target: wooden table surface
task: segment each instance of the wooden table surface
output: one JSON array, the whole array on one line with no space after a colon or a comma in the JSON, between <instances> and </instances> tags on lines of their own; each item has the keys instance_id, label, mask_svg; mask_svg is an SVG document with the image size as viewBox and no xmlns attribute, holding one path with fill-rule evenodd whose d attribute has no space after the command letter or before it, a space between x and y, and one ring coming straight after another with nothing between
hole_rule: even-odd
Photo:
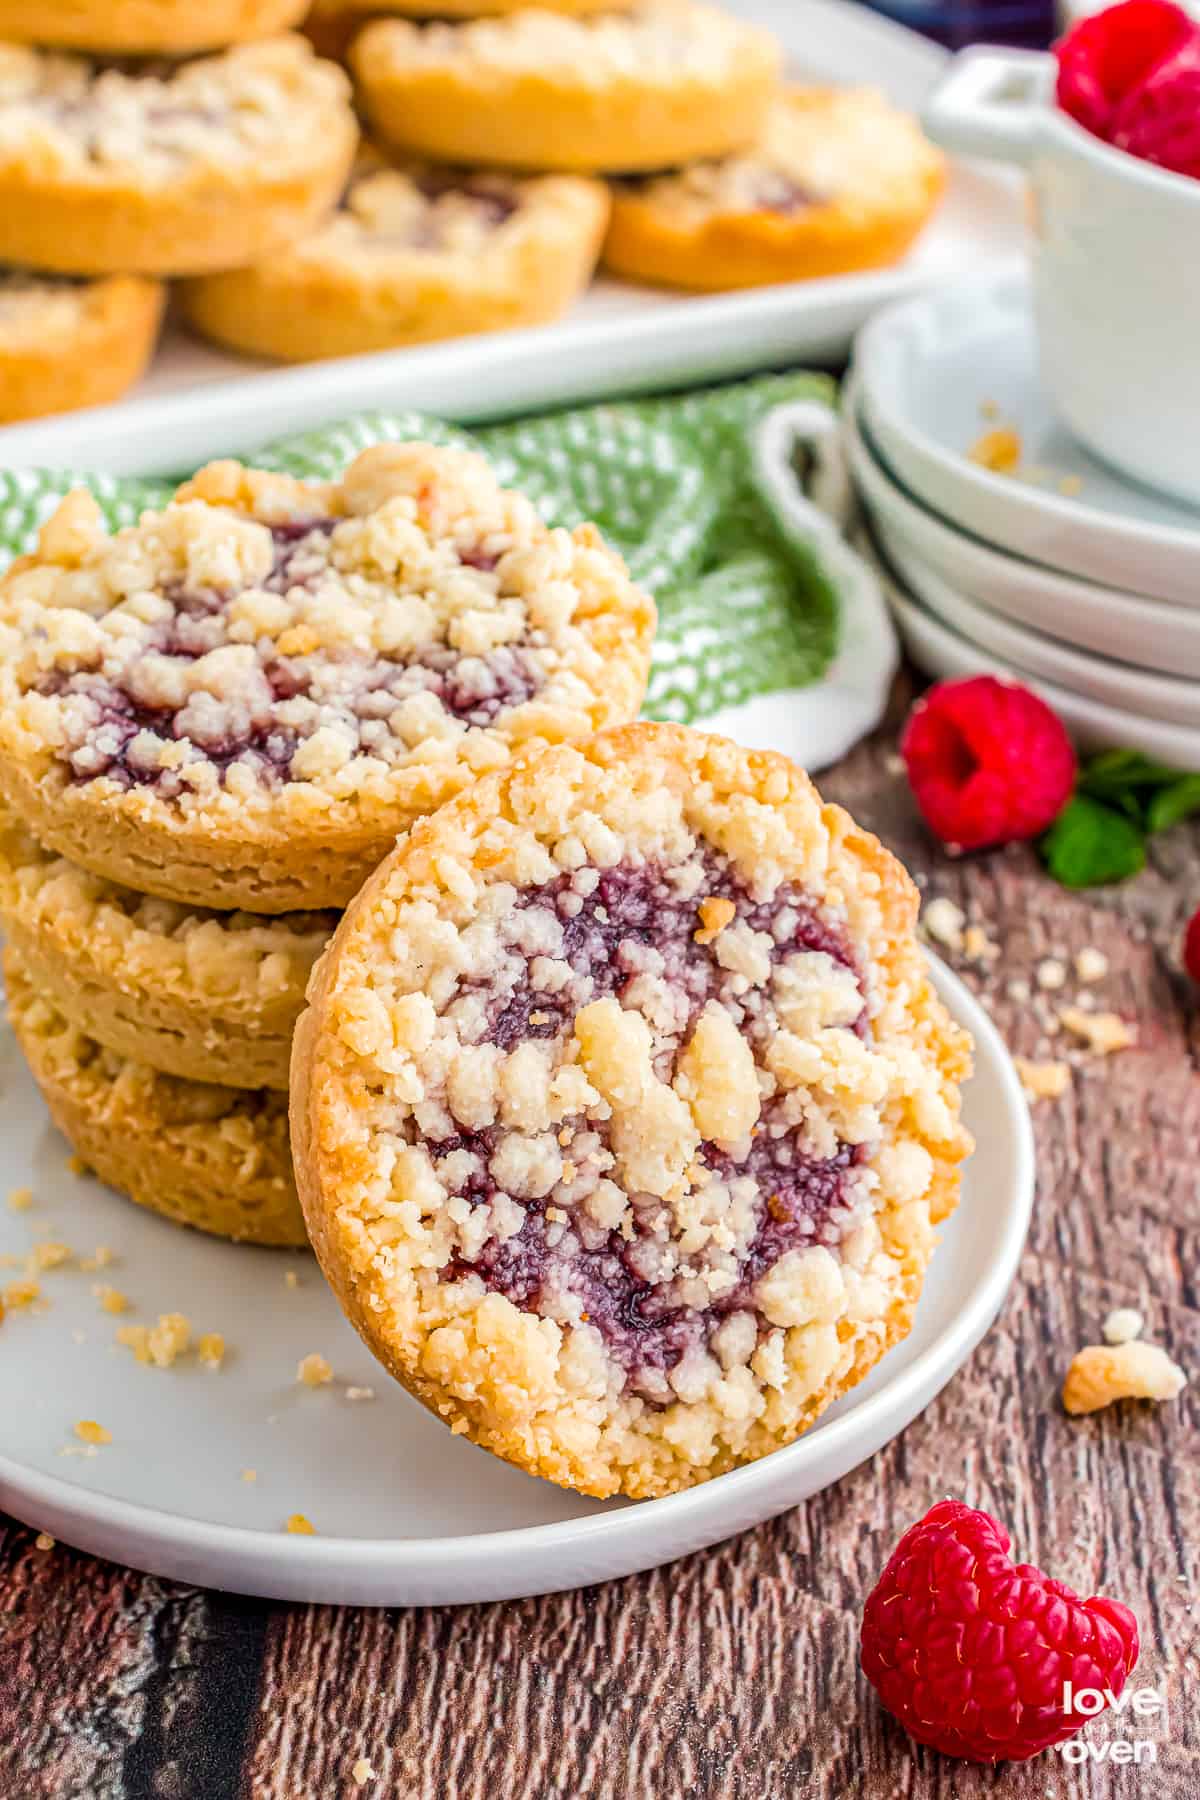
<instances>
[{"instance_id":1,"label":"wooden table surface","mask_svg":"<svg viewBox=\"0 0 1200 1800\"><path fill-rule=\"evenodd\" d=\"M1019 1800L1195 1799L1200 1793L1200 1608L1194 1605L1200 1525L1199 1380L1172 1406L1126 1405L1089 1419L1067 1420L1057 1401L1064 1366L1116 1304L1135 1304L1181 1364L1200 1375L1200 1033L1196 1003L1175 954L1185 917L1200 900L1200 830L1185 825L1153 845L1153 867L1127 887L1079 896L1054 887L1023 848L954 863L929 843L894 764L895 722L821 782L898 851L932 894L949 894L978 915L1004 953L987 975L972 974L1014 1051L1035 1054L1041 1028L1004 990L1046 956L1096 945L1112 963L1099 1000L1138 1021L1138 1048L1078 1068L1066 1097L1035 1107L1040 1188L1020 1277L995 1329L928 1411L865 1467L771 1525L646 1576L520 1604L385 1612L255 1604L132 1574L64 1549L37 1550L32 1532L0 1519L0 1795L5 1800L351 1800L523 1800L546 1796L726 1800L967 1800L996 1793ZM862 1600L901 1531L947 1492L990 1509L1008 1524L1018 1553L1085 1592L1109 1591L1136 1609L1145 1646L1137 1680L1167 1693L1168 1716L1137 1727L1158 1751L1153 1769L1094 1763L1071 1769L1052 1753L996 1773L921 1752L882 1713L856 1667ZM351 1770L362 1757L378 1776L360 1789ZM1087 1734L1097 1745L1116 1736L1104 1720Z\"/></svg>"}]
</instances>

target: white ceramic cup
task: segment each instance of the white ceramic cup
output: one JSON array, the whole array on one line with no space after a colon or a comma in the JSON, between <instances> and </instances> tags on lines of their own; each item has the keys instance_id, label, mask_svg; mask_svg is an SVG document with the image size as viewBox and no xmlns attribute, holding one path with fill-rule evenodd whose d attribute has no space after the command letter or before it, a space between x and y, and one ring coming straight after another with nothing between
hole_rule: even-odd
<instances>
[{"instance_id":1,"label":"white ceramic cup","mask_svg":"<svg viewBox=\"0 0 1200 1800\"><path fill-rule=\"evenodd\" d=\"M1036 52L973 49L958 55L926 107L923 121L930 136L953 152L1015 163L1027 170L1032 196L1033 288L1042 377L1063 418L1086 448L1130 477L1200 506L1200 181L1167 171L1101 142L1055 105L1055 58Z\"/></svg>"}]
</instances>

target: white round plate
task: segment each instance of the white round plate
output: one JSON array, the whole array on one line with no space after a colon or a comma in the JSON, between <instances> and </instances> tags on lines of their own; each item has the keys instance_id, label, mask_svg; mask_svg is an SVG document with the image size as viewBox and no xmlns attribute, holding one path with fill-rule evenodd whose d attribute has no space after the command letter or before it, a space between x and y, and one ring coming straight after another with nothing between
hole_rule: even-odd
<instances>
[{"instance_id":1,"label":"white round plate","mask_svg":"<svg viewBox=\"0 0 1200 1800\"><path fill-rule=\"evenodd\" d=\"M30 1212L0 1211L0 1250L22 1258L36 1238L58 1238L85 1255L98 1243L113 1247L115 1262L99 1276L65 1266L41 1276L47 1310L9 1313L0 1363L0 1507L78 1548L173 1579L265 1597L312 1602L397 1605L492 1601L575 1587L649 1568L732 1535L791 1507L870 1457L925 1408L992 1324L1016 1270L1031 1211L1034 1165L1029 1114L1008 1054L978 1002L937 962L933 978L953 1013L976 1037L976 1073L966 1092L965 1119L978 1141L957 1215L944 1229L910 1337L797 1444L691 1491L651 1502L594 1502L522 1474L452 1435L381 1373L344 1319L310 1258L226 1245L173 1227L66 1169L67 1157L8 1033L0 1050L0 1189L31 1185L37 1202ZM118 1320L101 1311L90 1286L108 1282L130 1295L130 1319L152 1322L159 1312L183 1311L198 1331L222 1331L229 1347L225 1368L214 1374L186 1358L167 1371L139 1365L112 1341ZM310 1390L295 1382L296 1361L312 1351L326 1355L336 1372L331 1385ZM72 1427L79 1419L98 1420L113 1442L84 1455ZM298 1511L311 1519L318 1536L285 1535L284 1521ZM351 1401L352 1386L371 1386L375 1399Z\"/></svg>"},{"instance_id":2,"label":"white round plate","mask_svg":"<svg viewBox=\"0 0 1200 1800\"><path fill-rule=\"evenodd\" d=\"M985 608L1079 646L1127 663L1180 676L1200 677L1200 612L1063 575L994 548L948 524L913 500L882 464L847 396L843 414L849 458L858 489L880 540L903 568L901 553L926 565Z\"/></svg>"},{"instance_id":3,"label":"white round plate","mask_svg":"<svg viewBox=\"0 0 1200 1800\"><path fill-rule=\"evenodd\" d=\"M1055 682L1081 698L1200 731L1200 683L1147 672L1075 650L1048 637L994 616L907 552L886 545L887 557L914 595L961 637L1012 664L1022 674Z\"/></svg>"},{"instance_id":4,"label":"white round plate","mask_svg":"<svg viewBox=\"0 0 1200 1800\"><path fill-rule=\"evenodd\" d=\"M854 363L863 418L888 467L922 503L988 542L1068 573L1117 585L1185 606L1200 606L1200 512L1135 484L1090 457L1058 422L1039 383L1028 280L1024 273L1008 271L951 285L889 306L866 326L856 342ZM1025 464L1050 473L1043 485L992 472L969 459L969 449L999 420L1019 430ZM1062 483L1079 484L1078 493L1062 492Z\"/></svg>"},{"instance_id":5,"label":"white round plate","mask_svg":"<svg viewBox=\"0 0 1200 1800\"><path fill-rule=\"evenodd\" d=\"M1038 693L1059 716L1082 749L1093 750L1108 748L1133 748L1185 772L1200 771L1200 732L1112 707L1081 696L1047 679L1024 672L1006 659L983 649L959 635L883 574L887 596L908 655L923 671L941 680L987 673L1026 685Z\"/></svg>"}]
</instances>

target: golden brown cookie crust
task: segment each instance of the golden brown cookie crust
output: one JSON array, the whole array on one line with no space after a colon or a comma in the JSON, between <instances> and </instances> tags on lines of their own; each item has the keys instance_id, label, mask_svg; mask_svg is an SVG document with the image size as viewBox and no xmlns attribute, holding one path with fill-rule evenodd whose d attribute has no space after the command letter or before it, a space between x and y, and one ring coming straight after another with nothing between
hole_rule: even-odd
<instances>
[{"instance_id":1,"label":"golden brown cookie crust","mask_svg":"<svg viewBox=\"0 0 1200 1800\"><path fill-rule=\"evenodd\" d=\"M9 1018L20 1047L55 1122L84 1162L107 1184L168 1219L222 1237L269 1246L304 1246L306 1238L291 1176L285 1101L277 1094L245 1092L181 1081L112 1054L69 1024L50 999L37 992L19 956L10 946L3 955Z\"/></svg>"},{"instance_id":2,"label":"golden brown cookie crust","mask_svg":"<svg viewBox=\"0 0 1200 1800\"><path fill-rule=\"evenodd\" d=\"M712 291L830 276L891 265L904 256L934 212L945 186L945 161L912 120L871 90L792 88L774 104L762 141L744 155L614 187L612 219L604 251L604 264L617 274L649 283Z\"/></svg>"},{"instance_id":3,"label":"golden brown cookie crust","mask_svg":"<svg viewBox=\"0 0 1200 1800\"><path fill-rule=\"evenodd\" d=\"M0 40L57 47L103 55L183 55L224 48L233 44L273 35L297 25L306 13L306 0L42 0L0 0Z\"/></svg>"},{"instance_id":4,"label":"golden brown cookie crust","mask_svg":"<svg viewBox=\"0 0 1200 1800\"><path fill-rule=\"evenodd\" d=\"M182 64L164 83L155 76L106 72L93 81L93 65L59 54L0 44L0 258L66 274L136 273L176 276L247 264L307 233L334 203L349 170L358 136L344 73L315 57L303 37L291 35L236 47L219 56ZM86 93L83 125L56 103Z\"/></svg>"},{"instance_id":5,"label":"golden brown cookie crust","mask_svg":"<svg viewBox=\"0 0 1200 1800\"><path fill-rule=\"evenodd\" d=\"M18 560L0 582L0 795L42 844L123 886L193 905L273 914L343 905L411 822L532 742L571 740L636 715L646 689L655 609L592 526L549 530L528 500L500 488L482 457L420 444L381 444L359 455L339 483L306 483L221 462L200 472L165 510L110 538L94 501L76 491L41 531L38 556Z\"/></svg>"},{"instance_id":6,"label":"golden brown cookie crust","mask_svg":"<svg viewBox=\"0 0 1200 1800\"><path fill-rule=\"evenodd\" d=\"M297 1180L314 1248L343 1308L381 1363L452 1428L528 1471L594 1495L654 1496L692 1485L792 1441L908 1332L939 1222L953 1210L968 1138L958 1121L958 1084L969 1071L969 1044L932 992L915 935L917 893L896 861L784 760L676 727L637 725L532 756L483 782L413 829L351 905L318 972L294 1041L291 1108ZM543 1267L537 1304L516 1304L527 1224L589 1241L579 1211L647 1256L641 1207L661 1233L653 1195L674 1211L679 1236L657 1244L672 1306L696 1309L695 1291L732 1294L739 1309L700 1329L675 1365L621 1366L620 1334L569 1281L555 1289ZM632 939L613 954L632 975L620 995L581 1005L555 953L552 924L517 907L513 891L567 895L566 918L596 870L666 869L696 916L687 975L663 974ZM854 1171L837 1191L830 1236L760 1264L752 1301L736 1298L739 1260L787 1210L769 1175L742 1182L758 1128L778 1135L762 1106L790 1108L809 1156L857 1143L826 1167ZM752 906L775 907L775 943L799 929L796 893L811 895L821 930L843 934L858 974L823 951L785 952L779 974ZM488 1005L487 971L507 968L504 1008L566 993L557 1036L537 1010L509 1037ZM678 986L707 966L723 997L681 1023ZM735 874L738 903L704 894L716 859ZM518 942L533 959L528 978L505 962ZM710 1140L736 1160L724 1176ZM620 895L591 916L607 926Z\"/></svg>"},{"instance_id":7,"label":"golden brown cookie crust","mask_svg":"<svg viewBox=\"0 0 1200 1800\"><path fill-rule=\"evenodd\" d=\"M155 348L165 293L159 282L132 276L114 276L78 285L14 272L0 283L0 424L103 404L116 400L140 378Z\"/></svg>"},{"instance_id":8,"label":"golden brown cookie crust","mask_svg":"<svg viewBox=\"0 0 1200 1800\"><path fill-rule=\"evenodd\" d=\"M334 357L548 322L569 308L592 276L608 219L609 199L603 184L576 177L551 176L526 180L445 170L392 170L374 156L344 194L340 210L305 240L255 266L191 280L180 289L184 314L201 333L243 352L295 360ZM487 194L516 210L493 225L487 218ZM425 198L418 183L441 179L448 187L434 199Z\"/></svg>"},{"instance_id":9,"label":"golden brown cookie crust","mask_svg":"<svg viewBox=\"0 0 1200 1800\"><path fill-rule=\"evenodd\" d=\"M761 127L779 76L780 51L767 33L708 6L687 0L645 0L630 12L572 19L534 9L459 25L450 22L423 26L395 19L374 21L354 41L349 57L377 135L404 152L450 161L586 173L655 169L733 150L752 141Z\"/></svg>"},{"instance_id":10,"label":"golden brown cookie crust","mask_svg":"<svg viewBox=\"0 0 1200 1800\"><path fill-rule=\"evenodd\" d=\"M311 970L337 922L335 914L294 914L275 919L240 913L202 912L131 891L90 873L42 848L21 826L0 816L0 922L39 992L51 998L68 1020L111 1051L187 1080L249 1089L265 1087L287 1092L291 1038Z\"/></svg>"}]
</instances>

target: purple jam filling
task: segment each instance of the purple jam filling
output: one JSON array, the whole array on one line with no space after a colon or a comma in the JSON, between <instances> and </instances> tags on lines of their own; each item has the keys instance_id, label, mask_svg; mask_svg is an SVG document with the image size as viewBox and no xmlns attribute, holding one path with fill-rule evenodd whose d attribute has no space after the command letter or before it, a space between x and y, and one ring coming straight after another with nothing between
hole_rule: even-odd
<instances>
[{"instance_id":1,"label":"purple jam filling","mask_svg":"<svg viewBox=\"0 0 1200 1800\"><path fill-rule=\"evenodd\" d=\"M764 171L755 198L758 209L786 216L793 216L803 213L819 203L819 197L779 170Z\"/></svg>"},{"instance_id":2,"label":"purple jam filling","mask_svg":"<svg viewBox=\"0 0 1200 1800\"><path fill-rule=\"evenodd\" d=\"M474 175L457 175L451 171L426 170L415 177L415 185L424 197L432 202L451 195L469 201L485 223L492 229L502 225L519 210L520 200L513 186L503 176Z\"/></svg>"},{"instance_id":3,"label":"purple jam filling","mask_svg":"<svg viewBox=\"0 0 1200 1800\"><path fill-rule=\"evenodd\" d=\"M359 723L386 719L400 698L393 690L398 676L406 677L405 692L428 691L436 695L446 712L469 727L489 727L502 712L531 700L544 680L536 661L519 645L507 645L481 657L465 658L455 649L437 645L401 662L384 660L360 673L349 701ZM126 752L140 731L149 730L164 738L180 736L174 711L146 705L122 685L97 672L84 670L67 675L56 671L37 685L44 695L83 694L97 709L90 742L67 759L73 780L81 784L102 776L125 788L161 786L165 772L130 759ZM291 780L291 763L302 737L294 730L277 722L270 707L236 733L204 740L203 753L222 775L233 762L251 761L259 778L274 786ZM285 522L271 527L276 560L261 586L276 594L315 586L327 569L325 542L340 520L329 517ZM146 647L166 657L191 661L214 649L213 623L237 595L229 590L176 588L168 593L175 612ZM313 674L305 659L280 656L265 665L264 674L274 702L283 703L312 691ZM462 564L490 574L500 561L499 555L476 544L460 551Z\"/></svg>"},{"instance_id":4,"label":"purple jam filling","mask_svg":"<svg viewBox=\"0 0 1200 1800\"><path fill-rule=\"evenodd\" d=\"M702 1311L681 1305L638 1272L638 1251L662 1205L648 1196L634 1197L633 1237L573 1221L577 1244L565 1266L552 1238L563 1230L546 1218L546 1201L526 1200L522 1231L506 1241L490 1240L473 1261L457 1255L441 1274L448 1281L473 1275L524 1310L538 1312L551 1274L569 1287L634 1387L652 1402L663 1399L663 1378L691 1348L703 1348L726 1315L753 1308L752 1290L762 1275L790 1250L838 1242L848 1174L863 1160L860 1148L843 1145L827 1160L805 1155L777 1100L766 1104L746 1154L736 1161L713 1143L703 1143L698 1159L721 1181L750 1176L758 1192L758 1220L734 1289ZM697 899L679 899L661 868L624 865L602 872L592 895L581 898L566 875L525 897L521 906L554 907L563 920L564 960L593 979L592 999L622 995L636 973L640 949L650 946L664 958L664 979L686 992L690 1024L728 979L710 945L696 944ZM767 903L752 899L725 858L709 854L703 894L732 900L737 921L774 937L773 963L801 951L822 951L844 967L855 968L845 939L800 889L781 886ZM524 1039L565 1036L573 1027L573 1003L557 993L538 992L530 979L488 1008L485 1037L507 1053ZM497 1133L461 1133L429 1147L436 1162L464 1148L476 1155L475 1171L460 1192L474 1204L489 1203L499 1190L487 1170ZM770 1019L749 1016L745 1028L752 1046L761 1053L774 1027ZM865 1006L854 1028L865 1037L869 1029ZM656 1073L668 1082L675 1071L664 1065Z\"/></svg>"}]
</instances>

